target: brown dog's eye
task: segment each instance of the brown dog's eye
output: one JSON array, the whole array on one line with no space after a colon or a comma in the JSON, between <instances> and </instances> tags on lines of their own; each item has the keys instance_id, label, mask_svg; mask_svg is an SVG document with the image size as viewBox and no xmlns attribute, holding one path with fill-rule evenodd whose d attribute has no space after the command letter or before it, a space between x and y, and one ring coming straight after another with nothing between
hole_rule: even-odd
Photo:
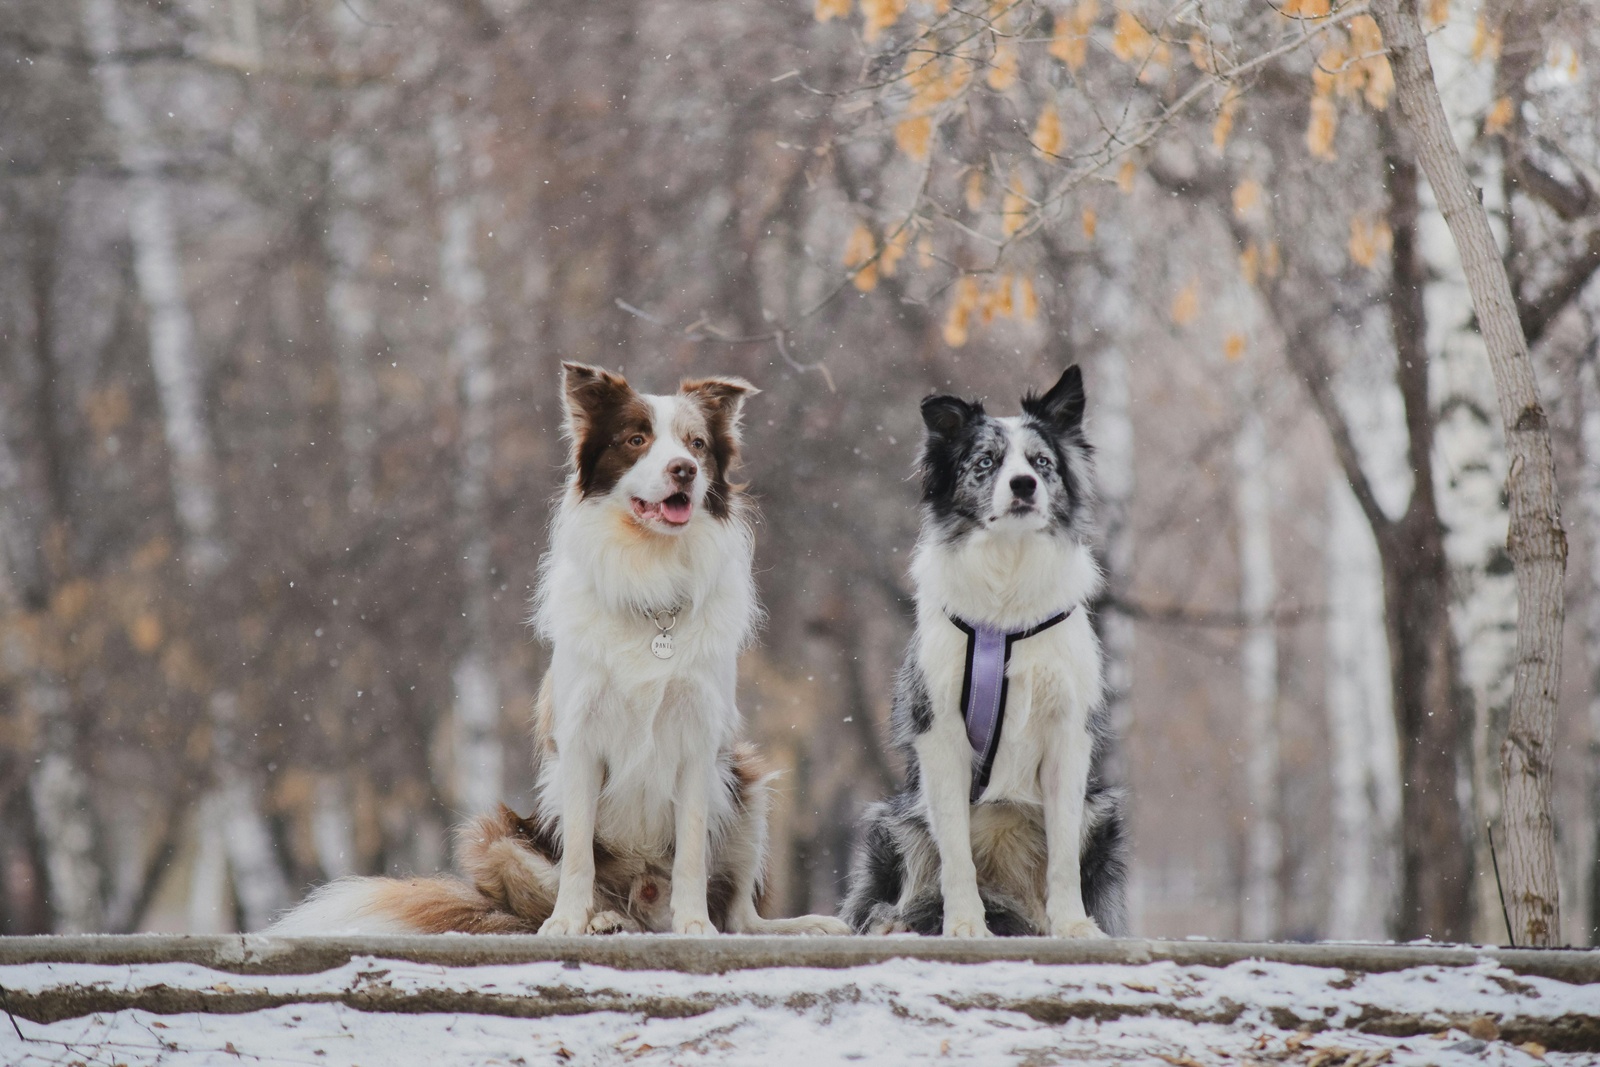
<instances>
[{"instance_id":1,"label":"brown dog's eye","mask_svg":"<svg viewBox=\"0 0 1600 1067\"><path fill-rule=\"evenodd\" d=\"M635 434L628 439L627 443L633 447L642 447L646 442L645 436L641 434Z\"/></svg>"},{"instance_id":2,"label":"brown dog's eye","mask_svg":"<svg viewBox=\"0 0 1600 1067\"><path fill-rule=\"evenodd\" d=\"M706 447L706 442L702 437L697 437L692 440L691 445L695 450L704 450Z\"/></svg>"}]
</instances>

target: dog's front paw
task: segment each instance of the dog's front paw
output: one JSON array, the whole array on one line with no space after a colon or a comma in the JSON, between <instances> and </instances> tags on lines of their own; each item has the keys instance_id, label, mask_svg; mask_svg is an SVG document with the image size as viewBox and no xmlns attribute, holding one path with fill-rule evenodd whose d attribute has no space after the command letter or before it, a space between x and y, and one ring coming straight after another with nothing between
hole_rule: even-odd
<instances>
[{"instance_id":1,"label":"dog's front paw","mask_svg":"<svg viewBox=\"0 0 1600 1067\"><path fill-rule=\"evenodd\" d=\"M587 925L586 932L592 934L612 934L622 932L635 932L639 929L637 924L625 915L616 911L608 910L596 914L590 919Z\"/></svg>"},{"instance_id":2,"label":"dog's front paw","mask_svg":"<svg viewBox=\"0 0 1600 1067\"><path fill-rule=\"evenodd\" d=\"M1070 920L1056 920L1051 923L1051 936L1060 938L1083 939L1107 939L1106 935L1091 917Z\"/></svg>"},{"instance_id":3,"label":"dog's front paw","mask_svg":"<svg viewBox=\"0 0 1600 1067\"><path fill-rule=\"evenodd\" d=\"M850 936L853 932L849 925L836 917L821 915L809 915L798 917L795 932L804 935L829 936Z\"/></svg>"},{"instance_id":4,"label":"dog's front paw","mask_svg":"<svg viewBox=\"0 0 1600 1067\"><path fill-rule=\"evenodd\" d=\"M958 938L983 938L992 936L986 925L981 913L975 917L951 916L947 915L944 926L944 936Z\"/></svg>"},{"instance_id":5,"label":"dog's front paw","mask_svg":"<svg viewBox=\"0 0 1600 1067\"><path fill-rule=\"evenodd\" d=\"M555 913L541 925L539 932L540 936L577 936L588 932L588 918L586 914L570 915Z\"/></svg>"},{"instance_id":6,"label":"dog's front paw","mask_svg":"<svg viewBox=\"0 0 1600 1067\"><path fill-rule=\"evenodd\" d=\"M674 917L673 924L673 931L677 934L691 936L715 936L718 932L712 924L708 916L701 915Z\"/></svg>"}]
</instances>

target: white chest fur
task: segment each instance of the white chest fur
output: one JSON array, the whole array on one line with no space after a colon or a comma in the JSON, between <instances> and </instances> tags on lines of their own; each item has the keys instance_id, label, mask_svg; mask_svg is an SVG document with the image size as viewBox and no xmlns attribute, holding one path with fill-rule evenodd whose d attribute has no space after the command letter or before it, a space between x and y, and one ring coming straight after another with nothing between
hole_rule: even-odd
<instances>
[{"instance_id":1,"label":"white chest fur","mask_svg":"<svg viewBox=\"0 0 1600 1067\"><path fill-rule=\"evenodd\" d=\"M935 720L944 720L942 734L965 743L965 733L950 726L960 722L967 635L948 620L951 614L1011 631L1024 629L1070 607L1073 613L1059 625L1013 644L1007 668L1007 698L1000 742L984 799L1036 804L1042 802L1039 777L1042 754L1060 743L1089 745L1088 718L1102 697L1101 651L1085 606L1100 587L1100 575L1089 550L1075 540L1038 533L1004 537L978 533L955 545L920 543L912 565L918 588L917 657L928 686Z\"/></svg>"}]
</instances>

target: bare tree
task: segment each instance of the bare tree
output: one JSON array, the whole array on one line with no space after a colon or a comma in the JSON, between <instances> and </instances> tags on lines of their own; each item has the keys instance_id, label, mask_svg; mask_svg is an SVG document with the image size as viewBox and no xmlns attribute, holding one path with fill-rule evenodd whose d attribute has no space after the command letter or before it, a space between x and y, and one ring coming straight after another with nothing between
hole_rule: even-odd
<instances>
[{"instance_id":1,"label":"bare tree","mask_svg":"<svg viewBox=\"0 0 1600 1067\"><path fill-rule=\"evenodd\" d=\"M1510 720L1501 753L1505 798L1508 899L1517 944L1548 945L1559 935L1559 912L1550 788L1552 741L1559 678L1566 540L1561 525L1551 442L1515 298L1485 213L1457 149L1434 80L1426 44L1414 5L1396 0L1375 0L1372 10L1387 43L1399 100L1415 138L1417 155L1459 251L1496 382L1501 417L1512 462L1507 484L1512 508L1507 550L1516 568L1519 595L1517 675Z\"/></svg>"}]
</instances>

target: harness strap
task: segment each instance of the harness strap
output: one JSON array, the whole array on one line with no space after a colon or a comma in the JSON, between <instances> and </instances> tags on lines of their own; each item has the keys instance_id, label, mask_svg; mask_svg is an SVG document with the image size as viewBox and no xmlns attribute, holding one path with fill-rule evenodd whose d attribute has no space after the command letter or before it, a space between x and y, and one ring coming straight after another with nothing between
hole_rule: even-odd
<instances>
[{"instance_id":1,"label":"harness strap","mask_svg":"<svg viewBox=\"0 0 1600 1067\"><path fill-rule=\"evenodd\" d=\"M950 621L967 635L965 663L962 687L961 708L969 743L973 751L973 778L969 800L975 804L988 785L999 746L1008 689L1007 669L1013 644L1047 630L1068 618L1074 610L1070 608L1028 628L1013 633L969 622L951 614Z\"/></svg>"}]
</instances>

